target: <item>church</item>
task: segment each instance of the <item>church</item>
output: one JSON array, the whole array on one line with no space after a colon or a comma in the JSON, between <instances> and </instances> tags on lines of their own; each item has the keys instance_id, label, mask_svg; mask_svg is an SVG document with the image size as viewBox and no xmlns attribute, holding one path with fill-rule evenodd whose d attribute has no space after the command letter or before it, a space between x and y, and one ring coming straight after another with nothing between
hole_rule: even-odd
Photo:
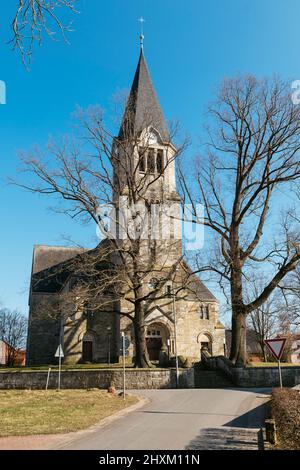
<instances>
[{"instance_id":1,"label":"church","mask_svg":"<svg viewBox=\"0 0 300 470\"><path fill-rule=\"evenodd\" d=\"M119 362L121 355L121 334L126 335L126 355L129 362L135 355L135 332L130 318L131 298L119 295L98 312L87 308L70 310L66 305L65 292L72 290L72 285L76 284L70 275L70 267L74 262L79 263L107 245L107 240L103 240L95 250L41 245L35 245L33 252L29 301L29 323L27 345L27 365L56 364L55 353L60 343L64 350L64 364L91 363L108 363ZM183 259L182 239L173 228L171 235L160 243L147 239L143 246L143 259L151 260L151 267L143 281L143 297L147 306L143 325L149 360L158 364L163 352L169 359L177 355L195 362L201 360L201 350L206 349L211 355L223 355L225 346L225 330L219 318L219 302ZM171 141L169 131L154 88L141 44L140 56L118 136L114 140L112 153L119 156L128 136L128 131L137 133L140 142L147 140L147 145L126 143L132 150L130 165L114 169L114 178L118 177L118 184L114 188L113 200L117 206L119 197L128 194L127 174L144 182L144 200L158 204L177 205L181 202L176 186L175 161L176 148ZM151 115L151 126L147 120L146 114ZM162 279L166 270L171 274ZM155 294L151 295L151 288ZM137 160L137 165L132 164Z\"/></svg>"}]
</instances>

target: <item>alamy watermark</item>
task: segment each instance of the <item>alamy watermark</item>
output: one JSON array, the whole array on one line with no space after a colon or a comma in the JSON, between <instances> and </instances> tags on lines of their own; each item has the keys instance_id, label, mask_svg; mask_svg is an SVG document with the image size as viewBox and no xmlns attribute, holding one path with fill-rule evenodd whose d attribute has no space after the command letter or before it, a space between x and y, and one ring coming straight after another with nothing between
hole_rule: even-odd
<instances>
[{"instance_id":1,"label":"alamy watermark","mask_svg":"<svg viewBox=\"0 0 300 470\"><path fill-rule=\"evenodd\" d=\"M4 105L5 103L6 105L6 85L4 81L0 80L0 104Z\"/></svg>"},{"instance_id":2,"label":"alamy watermark","mask_svg":"<svg viewBox=\"0 0 300 470\"><path fill-rule=\"evenodd\" d=\"M116 204L105 204L98 207L97 212L97 236L101 239L106 238L122 240L149 240L158 242L167 241L182 240L186 250L197 250L202 248L204 243L204 228L203 224L204 212L203 205L199 204L194 205L188 204L182 205L179 203L155 203L149 204L142 202L132 205L128 205L128 200L125 196L121 196Z\"/></svg>"}]
</instances>

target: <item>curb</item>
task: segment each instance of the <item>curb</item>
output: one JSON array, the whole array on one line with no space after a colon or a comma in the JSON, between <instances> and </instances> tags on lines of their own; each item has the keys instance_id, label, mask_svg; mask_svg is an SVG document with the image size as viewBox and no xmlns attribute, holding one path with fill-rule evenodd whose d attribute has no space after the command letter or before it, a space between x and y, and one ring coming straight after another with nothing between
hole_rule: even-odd
<instances>
[{"instance_id":1,"label":"curb","mask_svg":"<svg viewBox=\"0 0 300 470\"><path fill-rule=\"evenodd\" d=\"M58 443L50 445L40 447L39 450L62 450L67 445L86 435L93 433L99 430L113 422L142 407L150 402L150 399L134 394L138 399L138 402L107 417L102 420L98 423L88 428L79 431L71 432L67 434L61 434L61 439ZM59 434L53 435L59 440Z\"/></svg>"}]
</instances>

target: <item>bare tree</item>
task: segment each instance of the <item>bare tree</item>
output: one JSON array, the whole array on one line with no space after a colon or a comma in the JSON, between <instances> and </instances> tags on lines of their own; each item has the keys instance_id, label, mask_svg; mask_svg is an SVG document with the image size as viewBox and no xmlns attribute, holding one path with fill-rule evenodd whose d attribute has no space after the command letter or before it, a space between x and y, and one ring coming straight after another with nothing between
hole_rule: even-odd
<instances>
[{"instance_id":1,"label":"bare tree","mask_svg":"<svg viewBox=\"0 0 300 470\"><path fill-rule=\"evenodd\" d=\"M210 242L216 241L215 248L210 247L211 257L203 267L203 254L199 262L199 270L208 271L216 275L229 300L232 311L232 344L230 358L234 363L246 364L246 319L248 314L260 308L289 272L295 269L300 259L299 240L299 220L289 208L283 207L280 214L279 206L285 190L290 191L293 184L299 179L300 173L299 153L300 147L300 108L292 104L289 91L289 85L277 79L260 81L250 76L225 80L220 89L216 102L209 107L208 121L210 125L208 129L209 141L206 148L206 155L197 159L196 187L189 187L185 176L181 170L181 183L185 197L193 204L199 200L204 204L205 210L204 224L212 235ZM244 286L263 271L267 273L264 284L261 289L251 301L247 303ZM271 217L272 210L280 216L280 228ZM299 209L295 206L296 214Z\"/></svg>"},{"instance_id":2,"label":"bare tree","mask_svg":"<svg viewBox=\"0 0 300 470\"><path fill-rule=\"evenodd\" d=\"M34 178L32 182L18 184L34 193L57 196L66 203L59 210L68 215L83 222L92 221L106 237L94 250L83 251L70 261L62 265L61 270L50 269L40 276L35 276L34 283L38 289L39 283L48 282L53 278L57 281L61 274L64 290L61 299L67 317L71 317L74 312L88 310L94 312L115 311L118 303L119 313L133 324L135 347L135 366L140 367L152 366L147 353L145 330L145 318L160 300L160 307L166 309L166 314L172 322L172 295L177 294L177 300L190 294L195 286L192 272L182 259L181 250L176 250L181 241L177 239L174 227L167 231L167 224L173 224L175 218L169 217L173 201L167 201L163 206L161 196L164 192L164 176L184 148L185 143L176 149L171 142L172 132L169 142L164 142L166 153L165 157L159 152L154 156L151 141L152 129L156 128L150 112L146 115L140 129L133 129L128 118L131 103L127 103L126 116L122 126L122 136L117 138L109 131L102 110L91 108L88 113L80 112L79 140L65 141L61 146L49 145L47 156L38 151L22 158L25 172L29 172ZM165 286L172 281L172 293ZM173 247L175 255L170 258ZM159 232L159 237L154 236L154 232ZM173 229L173 239L169 234Z\"/></svg>"},{"instance_id":3,"label":"bare tree","mask_svg":"<svg viewBox=\"0 0 300 470\"><path fill-rule=\"evenodd\" d=\"M250 312L248 319L248 325L256 334L262 354L265 363L268 359L268 352L266 348L265 340L273 337L277 333L279 333L281 316L284 310L284 304L280 290L275 290L262 305ZM250 291L248 296L248 301L252 301L252 298L257 298L263 289L264 283L262 276L260 279L254 279L254 281L248 283L247 287Z\"/></svg>"},{"instance_id":4,"label":"bare tree","mask_svg":"<svg viewBox=\"0 0 300 470\"><path fill-rule=\"evenodd\" d=\"M17 358L19 350L25 347L26 338L27 332L27 318L22 314L16 310L12 311L3 307L0 311L0 340L4 341L7 345L7 349L8 353L7 362L9 366L13 366Z\"/></svg>"},{"instance_id":5,"label":"bare tree","mask_svg":"<svg viewBox=\"0 0 300 470\"><path fill-rule=\"evenodd\" d=\"M32 55L34 43L41 45L43 37L43 33L54 39L57 29L66 41L66 32L70 31L71 24L65 25L62 21L58 13L59 8L63 7L75 12L75 5L76 0L18 0L18 4L16 12L11 25L13 36L11 41L13 48L21 53L22 60L24 64L30 63Z\"/></svg>"},{"instance_id":6,"label":"bare tree","mask_svg":"<svg viewBox=\"0 0 300 470\"><path fill-rule=\"evenodd\" d=\"M285 308L281 318L282 330L288 332L288 333L299 330L300 322L300 270L298 265L297 267L284 281L280 286L281 291L284 299L285 304Z\"/></svg>"}]
</instances>

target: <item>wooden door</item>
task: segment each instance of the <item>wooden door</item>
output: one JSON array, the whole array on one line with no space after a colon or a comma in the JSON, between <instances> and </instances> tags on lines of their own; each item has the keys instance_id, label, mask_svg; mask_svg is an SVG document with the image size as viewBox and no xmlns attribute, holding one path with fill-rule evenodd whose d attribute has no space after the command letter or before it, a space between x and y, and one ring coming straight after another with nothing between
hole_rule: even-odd
<instances>
[{"instance_id":1,"label":"wooden door","mask_svg":"<svg viewBox=\"0 0 300 470\"><path fill-rule=\"evenodd\" d=\"M93 360L93 345L92 341L83 341L82 358L83 361L86 362L92 362Z\"/></svg>"},{"instance_id":2,"label":"wooden door","mask_svg":"<svg viewBox=\"0 0 300 470\"><path fill-rule=\"evenodd\" d=\"M149 359L152 361L158 361L159 359L159 353L161 349L162 345L162 340L159 336L159 338L154 338L150 337L148 338L147 339L147 348L149 356Z\"/></svg>"}]
</instances>

